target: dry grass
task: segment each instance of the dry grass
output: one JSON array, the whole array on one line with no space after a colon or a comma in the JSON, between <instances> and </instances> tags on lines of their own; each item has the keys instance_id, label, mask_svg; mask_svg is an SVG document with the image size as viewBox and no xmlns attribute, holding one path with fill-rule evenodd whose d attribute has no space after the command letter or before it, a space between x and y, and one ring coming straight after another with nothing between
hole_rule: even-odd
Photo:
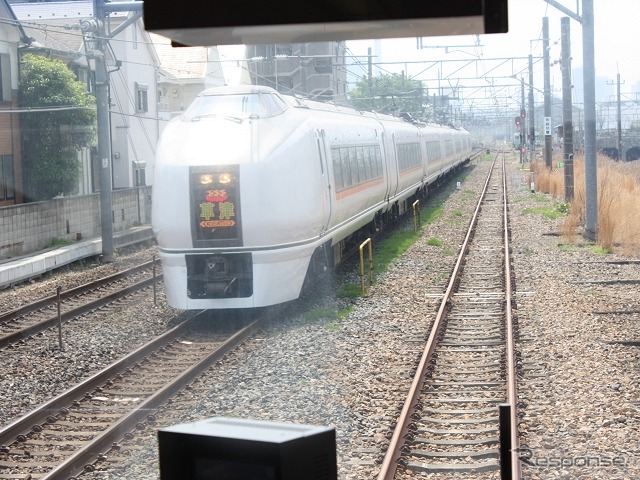
<instances>
[{"instance_id":1,"label":"dry grass","mask_svg":"<svg viewBox=\"0 0 640 480\"><path fill-rule=\"evenodd\" d=\"M640 161L630 164L618 163L604 156L598 156L597 162L598 198L598 221L597 244L607 250L615 249L626 254L640 253ZM574 163L574 199L571 203L570 213L561 226L563 236L570 242L576 241L578 228L585 223L586 203L584 157L578 154ZM543 164L539 162L532 165L537 191L548 193L561 200L564 199L564 171L560 169L547 170ZM560 159L554 159L555 165Z\"/></svg>"},{"instance_id":2,"label":"dry grass","mask_svg":"<svg viewBox=\"0 0 640 480\"><path fill-rule=\"evenodd\" d=\"M546 168L543 162L534 162L532 169L534 177L535 185L536 190L543 193L547 193L557 198L561 198L564 197L564 171L561 169L553 168L549 170ZM553 158L553 164L557 166L557 162L559 159Z\"/></svg>"}]
</instances>

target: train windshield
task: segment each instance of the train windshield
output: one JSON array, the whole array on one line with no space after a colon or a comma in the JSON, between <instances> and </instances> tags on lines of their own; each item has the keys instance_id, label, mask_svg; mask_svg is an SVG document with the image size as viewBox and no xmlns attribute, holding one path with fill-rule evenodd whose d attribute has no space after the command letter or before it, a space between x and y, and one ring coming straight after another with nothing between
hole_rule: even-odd
<instances>
[{"instance_id":1,"label":"train windshield","mask_svg":"<svg viewBox=\"0 0 640 480\"><path fill-rule=\"evenodd\" d=\"M244 93L242 94L206 94L198 97L186 111L183 118L187 121L197 121L204 118L215 117L221 117L233 120L242 120L251 117L258 117L262 118L269 117L280 114L287 108L285 103L276 95L257 93Z\"/></svg>"}]
</instances>

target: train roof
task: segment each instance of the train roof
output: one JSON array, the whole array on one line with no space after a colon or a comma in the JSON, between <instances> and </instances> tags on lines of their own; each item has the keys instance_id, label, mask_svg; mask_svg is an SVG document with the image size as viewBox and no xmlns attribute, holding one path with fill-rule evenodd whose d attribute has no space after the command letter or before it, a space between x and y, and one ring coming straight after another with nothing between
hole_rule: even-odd
<instances>
[{"instance_id":1,"label":"train roof","mask_svg":"<svg viewBox=\"0 0 640 480\"><path fill-rule=\"evenodd\" d=\"M340 113L349 115L353 115L387 121L402 121L415 124L417 126L421 126L451 130L455 130L461 133L467 133L464 129L439 124L427 123L375 112L365 111L358 110L352 107L323 102L307 99L303 97L287 95L282 94L270 87L258 85L237 85L233 86L225 86L208 88L199 94L199 96L214 95L231 95L254 94L275 95L282 99L285 103L291 107L301 109L307 109L313 111L320 111Z\"/></svg>"},{"instance_id":2,"label":"train roof","mask_svg":"<svg viewBox=\"0 0 640 480\"><path fill-rule=\"evenodd\" d=\"M228 94L243 94L266 93L270 93L280 95L275 89L269 87L257 85L236 85L234 86L223 86L213 87L203 90L199 95Z\"/></svg>"}]
</instances>

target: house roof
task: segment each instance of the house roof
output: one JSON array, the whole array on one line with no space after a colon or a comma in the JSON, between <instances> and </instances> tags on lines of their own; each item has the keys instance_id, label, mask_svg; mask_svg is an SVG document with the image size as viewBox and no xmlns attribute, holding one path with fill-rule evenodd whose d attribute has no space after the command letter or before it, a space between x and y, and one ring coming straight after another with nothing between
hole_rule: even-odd
<instances>
[{"instance_id":1,"label":"house roof","mask_svg":"<svg viewBox=\"0 0 640 480\"><path fill-rule=\"evenodd\" d=\"M168 74L176 79L200 79L205 76L207 71L208 51L206 47L171 47L171 39L153 33L149 33L150 38L156 50L162 69Z\"/></svg>"},{"instance_id":2,"label":"house roof","mask_svg":"<svg viewBox=\"0 0 640 480\"><path fill-rule=\"evenodd\" d=\"M88 1L83 1L40 2L36 3L14 3L12 7L18 19L22 21L30 21L37 22L40 20L63 19L70 19L89 18L93 17L93 1ZM112 18L125 18L128 12L113 12L108 15Z\"/></svg>"},{"instance_id":3,"label":"house roof","mask_svg":"<svg viewBox=\"0 0 640 480\"><path fill-rule=\"evenodd\" d=\"M20 23L14 11L8 1L9 0L0 0L0 19L7 19L18 31L22 41L26 43L31 42L26 32Z\"/></svg>"},{"instance_id":4,"label":"house roof","mask_svg":"<svg viewBox=\"0 0 640 480\"><path fill-rule=\"evenodd\" d=\"M36 46L52 49L59 52L76 53L83 48L83 38L82 33L78 28L78 21L82 19L91 19L93 15L93 1L68 1L66 2L19 3L11 5L16 16L29 36L36 40ZM119 25L126 17L128 12L116 12L110 14L108 21L114 21Z\"/></svg>"}]
</instances>

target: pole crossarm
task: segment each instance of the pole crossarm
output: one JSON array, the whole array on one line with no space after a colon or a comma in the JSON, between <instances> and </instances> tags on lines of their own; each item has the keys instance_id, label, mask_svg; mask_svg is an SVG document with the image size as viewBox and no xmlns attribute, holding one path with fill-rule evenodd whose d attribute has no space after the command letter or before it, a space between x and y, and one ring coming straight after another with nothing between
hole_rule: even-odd
<instances>
[{"instance_id":1,"label":"pole crossarm","mask_svg":"<svg viewBox=\"0 0 640 480\"><path fill-rule=\"evenodd\" d=\"M143 8L143 1L133 1L131 2L104 2L102 7L104 12L110 13L111 12L142 12Z\"/></svg>"},{"instance_id":2,"label":"pole crossarm","mask_svg":"<svg viewBox=\"0 0 640 480\"><path fill-rule=\"evenodd\" d=\"M142 12L140 11L130 17L126 19L123 23L119 25L108 34L105 37L109 39L112 39L129 26L135 23L138 19L142 18Z\"/></svg>"},{"instance_id":3,"label":"pole crossarm","mask_svg":"<svg viewBox=\"0 0 640 480\"><path fill-rule=\"evenodd\" d=\"M559 10L566 15L570 17L576 21L581 24L583 23L583 17L577 14L561 4L554 0L542 0Z\"/></svg>"}]
</instances>

